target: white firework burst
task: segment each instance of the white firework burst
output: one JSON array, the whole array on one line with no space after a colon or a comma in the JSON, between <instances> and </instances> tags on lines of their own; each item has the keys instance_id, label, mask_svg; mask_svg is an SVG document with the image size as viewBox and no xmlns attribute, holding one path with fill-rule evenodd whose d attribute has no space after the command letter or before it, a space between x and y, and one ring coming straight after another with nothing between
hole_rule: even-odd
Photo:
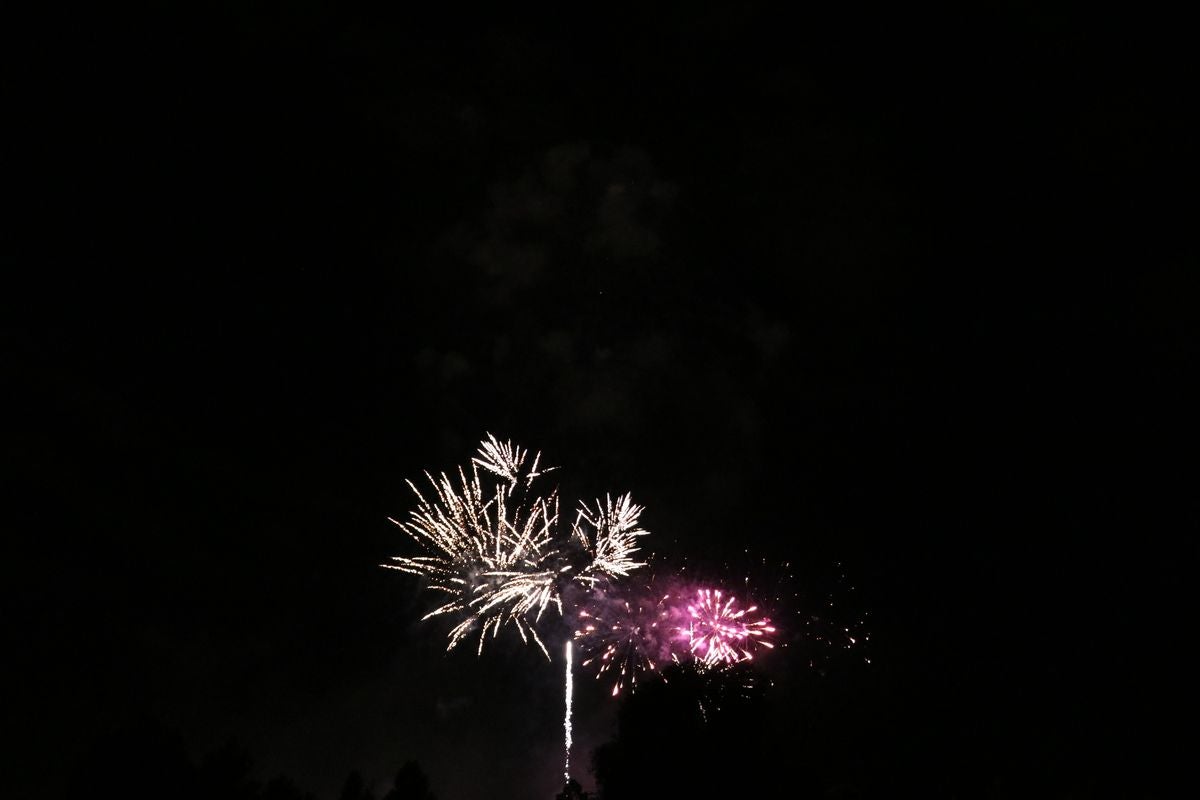
<instances>
[{"instance_id":1,"label":"white firework burst","mask_svg":"<svg viewBox=\"0 0 1200 800\"><path fill-rule=\"evenodd\" d=\"M626 495L596 503L594 509L582 503L570 530L579 546L560 533L559 499L556 489L543 496L534 491L534 481L557 467L540 467L541 455L487 434L467 468L458 468L456 476L425 474L434 493L428 497L411 482L407 482L419 501L405 522L389 518L417 542L426 553L416 556L396 556L383 566L424 577L431 589L448 594L449 600L425 616L460 615L449 635L448 651L456 646L469 634L478 630L480 653L488 636L496 637L503 626L512 625L526 643L533 640L549 658L549 653L534 627L550 604L562 612L561 588L572 580L593 584L599 578L621 578L644 563L634 559L637 538L647 533L637 524L642 510Z\"/></svg>"},{"instance_id":2,"label":"white firework burst","mask_svg":"<svg viewBox=\"0 0 1200 800\"><path fill-rule=\"evenodd\" d=\"M419 501L406 522L390 519L423 547L427 554L413 557L396 556L382 566L425 577L431 589L449 594L451 599L424 617L463 613L464 617L450 632L448 649L453 649L472 630L478 628L480 653L488 633L495 637L503 625L512 624L525 642L531 638L546 652L532 625L549 604L561 605L555 583L561 570L562 553L554 544L559 514L557 492L541 497L522 491L514 499L514 489L522 485L527 490L538 473L539 453L528 471L522 470L529 452L489 436L472 462L470 474L459 468L456 481L444 473L437 478L426 473L435 495L429 499L411 482L407 482Z\"/></svg>"}]
</instances>

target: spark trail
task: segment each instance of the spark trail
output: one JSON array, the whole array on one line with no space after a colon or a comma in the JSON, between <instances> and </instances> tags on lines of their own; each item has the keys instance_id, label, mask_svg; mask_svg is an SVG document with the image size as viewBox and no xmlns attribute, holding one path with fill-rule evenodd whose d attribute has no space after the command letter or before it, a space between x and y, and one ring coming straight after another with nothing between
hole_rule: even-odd
<instances>
[{"instance_id":1,"label":"spark trail","mask_svg":"<svg viewBox=\"0 0 1200 800\"><path fill-rule=\"evenodd\" d=\"M565 644L565 706L564 729L565 756L564 775L565 780L570 780L570 753L573 742L572 735L573 677L572 673L573 655L573 647L572 642L568 640Z\"/></svg>"}]
</instances>

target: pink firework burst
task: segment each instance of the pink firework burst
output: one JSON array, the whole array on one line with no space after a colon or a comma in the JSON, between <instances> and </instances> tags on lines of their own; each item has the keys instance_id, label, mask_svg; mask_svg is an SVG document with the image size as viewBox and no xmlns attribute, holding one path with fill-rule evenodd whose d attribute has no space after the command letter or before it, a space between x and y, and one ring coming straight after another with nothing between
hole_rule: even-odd
<instances>
[{"instance_id":1,"label":"pink firework burst","mask_svg":"<svg viewBox=\"0 0 1200 800\"><path fill-rule=\"evenodd\" d=\"M694 600L687 605L687 625L681 631L686 634L691 654L699 661L709 666L747 661L753 658L751 651L756 646L774 648L767 636L775 632L768 619L756 616L757 606L741 609L733 596L725 597L720 590L699 589Z\"/></svg>"}]
</instances>

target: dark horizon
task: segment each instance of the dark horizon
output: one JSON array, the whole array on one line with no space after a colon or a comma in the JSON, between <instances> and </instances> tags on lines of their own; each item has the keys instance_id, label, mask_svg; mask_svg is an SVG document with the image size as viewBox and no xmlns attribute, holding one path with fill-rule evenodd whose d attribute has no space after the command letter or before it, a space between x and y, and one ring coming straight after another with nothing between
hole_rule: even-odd
<instances>
[{"instance_id":1,"label":"dark horizon","mask_svg":"<svg viewBox=\"0 0 1200 800\"><path fill-rule=\"evenodd\" d=\"M1186 51L1166 23L1055 4L992 4L960 10L812 7L782 17L771 5L417 13L398 5L313 3L53 10L13 28L9 93L14 211L3 236L12 267L3 335L15 409L7 452L16 515L11 548L14 767L0 787L16 797L59 797L96 747L143 721L173 733L193 761L233 740L250 753L261 781L284 773L301 789L332 800L355 769L382 795L401 764L415 759L440 799L552 797L561 785L561 672L511 640L479 660L468 647L444 655L446 624L419 621L430 601L416 583L377 566L411 545L388 521L412 507L405 481L464 462L487 431L546 453L570 497L629 491L643 505L648 549L717 568L743 557L796 564L803 611L843 575L871 620L872 663L811 668L792 657L763 660L770 748L805 776L796 796L1172 796L1188 762L1179 729L1192 709L1183 609L1195 559L1196 499L1185 422L1195 414L1195 247L1184 247ZM577 764L617 734L619 704L578 678Z\"/></svg>"}]
</instances>

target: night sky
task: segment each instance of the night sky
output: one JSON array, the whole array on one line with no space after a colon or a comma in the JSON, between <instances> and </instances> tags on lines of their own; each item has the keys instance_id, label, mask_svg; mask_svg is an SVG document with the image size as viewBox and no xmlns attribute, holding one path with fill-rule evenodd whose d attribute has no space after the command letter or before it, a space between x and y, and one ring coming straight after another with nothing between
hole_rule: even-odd
<instances>
[{"instance_id":1,"label":"night sky","mask_svg":"<svg viewBox=\"0 0 1200 800\"><path fill-rule=\"evenodd\" d=\"M793 563L802 610L818 606L826 586L871 615L871 665L850 657L811 669L800 653L763 666L773 681L769 755L797 797L1167 797L1193 755L1173 729L1194 717L1187 640L1196 551L1195 451L1188 442L1198 285L1194 241L1181 248L1178 228L1194 223L1185 58L1168 21L1104 16L1082 3L982 3L948 12L899 4L792 9L762 3L561 6L539 13L309 1L54 9L7 30L5 276L6 470L6 657L6 797L65 797L112 737L149 726L176 738L194 761L231 741L251 755L261 781L283 773L322 800L334 800L352 769L383 795L400 764L415 758L441 800L551 798L562 782L560 666L510 642L477 659L471 647L444 654L446 623L419 621L431 601L417 581L377 566L413 546L388 520L413 506L403 480L464 462L487 431L543 451L570 496L629 491L643 505L648 549L713 564ZM614 735L617 703L580 676L575 761L588 790L590 751ZM146 773L135 753L103 775Z\"/></svg>"}]
</instances>

